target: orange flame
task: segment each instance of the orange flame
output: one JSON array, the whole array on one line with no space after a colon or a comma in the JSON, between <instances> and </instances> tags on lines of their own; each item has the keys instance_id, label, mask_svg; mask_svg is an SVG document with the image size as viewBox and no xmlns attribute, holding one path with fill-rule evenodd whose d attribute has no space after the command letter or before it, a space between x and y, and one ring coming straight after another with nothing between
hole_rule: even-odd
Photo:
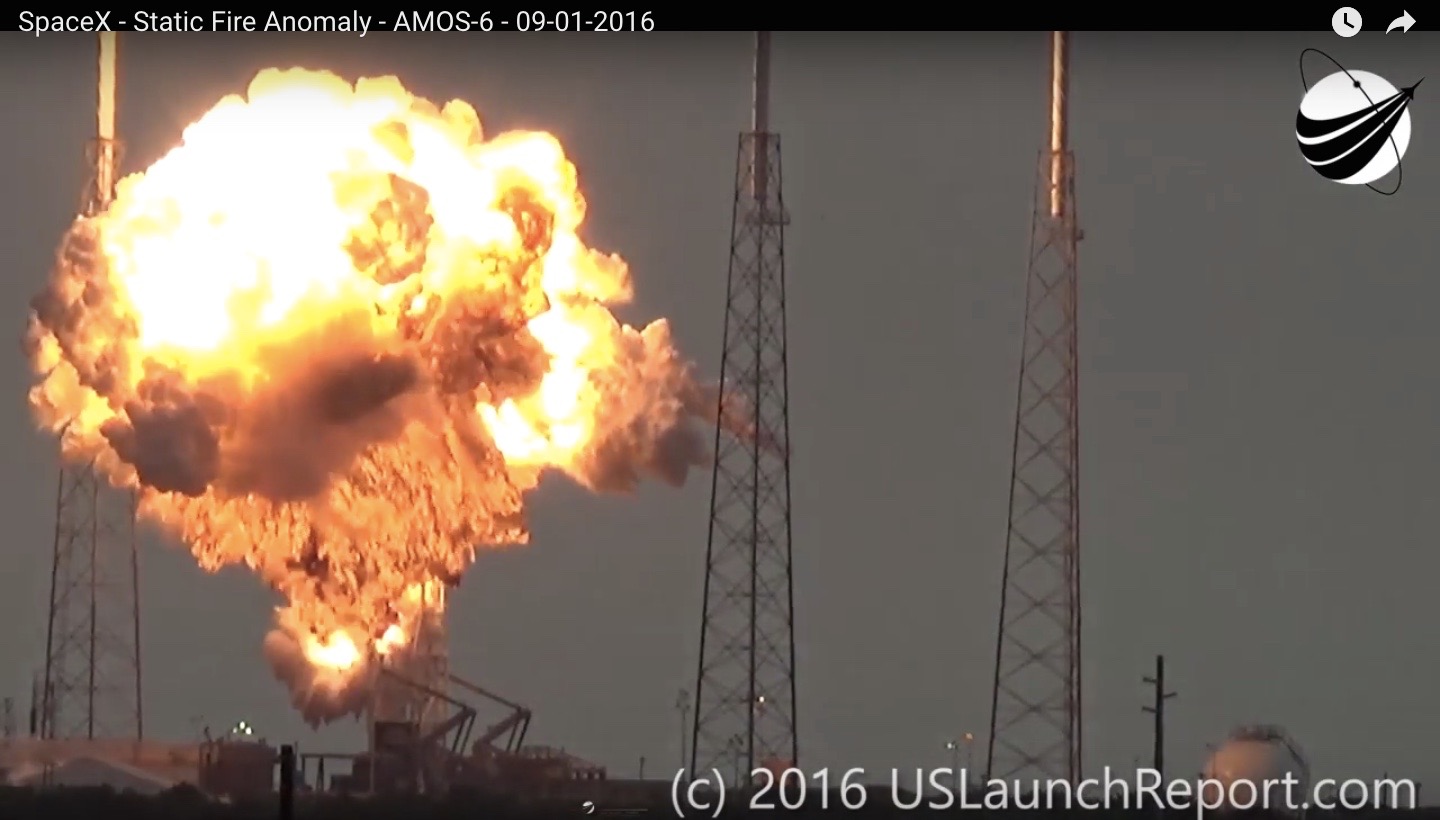
<instances>
[{"instance_id":1,"label":"orange flame","mask_svg":"<svg viewBox=\"0 0 1440 820\"><path fill-rule=\"evenodd\" d=\"M303 702L319 687L336 694L361 681L370 658L404 648L421 613L436 606L422 590L456 582L480 547L526 541L522 497L547 469L562 471L591 489L627 489L646 471L677 482L705 456L690 421L703 400L661 320L639 330L618 323L605 306L629 299L632 283L624 260L588 248L577 235L586 212L574 168L553 136L510 132L486 141L476 110L457 100L440 107L414 97L395 78L363 79L353 85L329 73L266 70L253 79L246 98L227 97L185 131L182 144L145 171L122 180L109 210L72 228L48 289L35 299L30 338L38 381L30 399L41 424L60 435L67 458L96 464L115 484L139 489L142 514L184 539L205 569L245 563L287 598L271 658Z\"/></svg>"}]
</instances>

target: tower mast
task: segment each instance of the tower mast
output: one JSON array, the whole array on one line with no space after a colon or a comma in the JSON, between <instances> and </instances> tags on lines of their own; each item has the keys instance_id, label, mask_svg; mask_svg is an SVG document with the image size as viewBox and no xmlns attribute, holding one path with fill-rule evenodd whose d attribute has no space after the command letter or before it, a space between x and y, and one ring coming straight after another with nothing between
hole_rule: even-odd
<instances>
[{"instance_id":1,"label":"tower mast","mask_svg":"<svg viewBox=\"0 0 1440 820\"><path fill-rule=\"evenodd\" d=\"M1041 152L1032 221L1010 492L986 777L1058 778L1077 784L1081 777L1081 609L1079 528L1077 260L1080 233L1075 219L1074 156L1068 141L1069 32L1052 32L1050 55L1050 108L1048 146Z\"/></svg>"},{"instance_id":2,"label":"tower mast","mask_svg":"<svg viewBox=\"0 0 1440 820\"><path fill-rule=\"evenodd\" d=\"M770 32L756 32L754 56L754 95L751 129L739 136L721 366L722 392L718 404L698 669L689 764L691 774L731 770L742 782L755 767L776 764L793 765L797 759L794 625L790 501L788 378L786 339L784 229L788 222L781 191L780 136L770 130ZM726 435L726 421L743 413L753 415L753 434L744 440Z\"/></svg>"},{"instance_id":3,"label":"tower mast","mask_svg":"<svg viewBox=\"0 0 1440 820\"><path fill-rule=\"evenodd\" d=\"M72 465L62 460L58 485L44 675L39 720L42 738L143 738L142 685L138 551L135 535L136 495L107 486L90 464ZM117 35L106 32L98 37L97 132L88 152L92 177L85 195L82 217L94 217L104 212L114 199L121 145L116 135Z\"/></svg>"}]
</instances>

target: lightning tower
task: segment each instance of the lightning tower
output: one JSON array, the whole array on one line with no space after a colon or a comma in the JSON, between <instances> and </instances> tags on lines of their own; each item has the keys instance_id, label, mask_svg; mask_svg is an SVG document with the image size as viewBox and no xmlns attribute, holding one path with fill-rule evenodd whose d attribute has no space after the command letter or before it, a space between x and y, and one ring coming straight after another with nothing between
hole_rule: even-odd
<instances>
[{"instance_id":1,"label":"lightning tower","mask_svg":"<svg viewBox=\"0 0 1440 820\"><path fill-rule=\"evenodd\" d=\"M770 32L756 32L754 60L754 100L751 130L740 134L721 362L722 395L719 399L698 668L689 765L692 774L738 769L740 778L759 765L792 765L797 760L794 625L791 536L785 293L784 230L788 220L781 193L780 136L769 129ZM725 434L742 412L753 418L750 436L739 438Z\"/></svg>"},{"instance_id":2,"label":"lightning tower","mask_svg":"<svg viewBox=\"0 0 1440 820\"><path fill-rule=\"evenodd\" d=\"M136 495L109 487L90 464L70 465L62 461L58 486L44 677L41 693L40 732L44 738L143 738L138 550L135 535ZM88 153L92 175L86 192L83 215L90 218L104 211L113 200L121 145L115 134L117 41L114 33L99 34L97 133Z\"/></svg>"},{"instance_id":3,"label":"lightning tower","mask_svg":"<svg viewBox=\"0 0 1440 820\"><path fill-rule=\"evenodd\" d=\"M1081 777L1081 626L1079 521L1077 323L1077 230L1074 194L1074 159L1068 141L1069 32L1052 32L1049 143L1040 158L1032 221L1010 491L986 778L1039 777L1079 781Z\"/></svg>"}]
</instances>

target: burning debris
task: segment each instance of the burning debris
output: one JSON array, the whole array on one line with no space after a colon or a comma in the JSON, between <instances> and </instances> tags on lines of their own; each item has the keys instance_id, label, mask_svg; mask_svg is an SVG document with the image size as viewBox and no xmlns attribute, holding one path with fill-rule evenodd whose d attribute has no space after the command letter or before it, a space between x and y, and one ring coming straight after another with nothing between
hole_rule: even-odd
<instances>
[{"instance_id":1,"label":"burning debris","mask_svg":"<svg viewBox=\"0 0 1440 820\"><path fill-rule=\"evenodd\" d=\"M576 235L586 211L574 168L553 136L510 132L486 141L475 109L457 100L440 107L413 96L394 78L362 79L353 86L330 73L266 70L253 79L246 98L229 96L185 131L183 143L144 172L122 180L107 211L76 223L62 243L54 276L34 301L27 343L38 378L30 402L41 425L60 436L66 459L96 465L114 484L139 490L141 514L182 539L206 570L244 563L286 598L265 652L311 721L329 720L359 709L377 657L404 650L433 585L457 582L479 549L525 542L524 496L547 470L558 470L595 491L629 490L645 475L679 485L707 453L696 421L716 409L715 389L698 385L661 319L640 330L619 323L605 307L628 299L632 282L622 259L587 248Z\"/></svg>"}]
</instances>

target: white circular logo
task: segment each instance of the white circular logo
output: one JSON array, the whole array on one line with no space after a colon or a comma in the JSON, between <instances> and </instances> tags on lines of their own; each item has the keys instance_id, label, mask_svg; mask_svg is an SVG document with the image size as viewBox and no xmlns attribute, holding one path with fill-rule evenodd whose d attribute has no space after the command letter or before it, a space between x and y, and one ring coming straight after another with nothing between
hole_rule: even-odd
<instances>
[{"instance_id":1,"label":"white circular logo","mask_svg":"<svg viewBox=\"0 0 1440 820\"><path fill-rule=\"evenodd\" d=\"M1302 154L1311 167L1327 179L1348 185L1370 185L1397 170L1409 145L1412 127L1409 106L1416 88L1398 89L1386 79L1372 72L1342 69L1309 86L1302 100L1296 122L1296 136Z\"/></svg>"}]
</instances>

